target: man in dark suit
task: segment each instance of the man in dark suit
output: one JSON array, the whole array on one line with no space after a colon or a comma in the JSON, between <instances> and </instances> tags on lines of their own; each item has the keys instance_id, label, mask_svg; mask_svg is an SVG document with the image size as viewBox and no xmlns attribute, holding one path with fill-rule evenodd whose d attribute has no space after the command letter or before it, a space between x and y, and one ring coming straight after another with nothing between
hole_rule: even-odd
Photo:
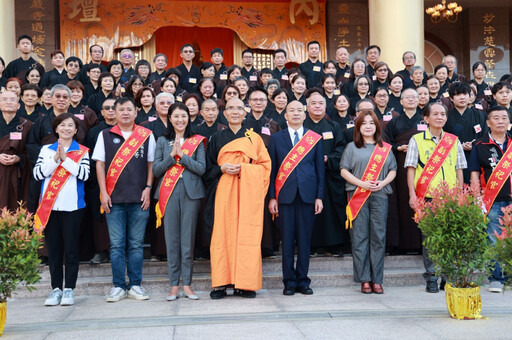
<instances>
[{"instance_id":1,"label":"man in dark suit","mask_svg":"<svg viewBox=\"0 0 512 340\"><path fill-rule=\"evenodd\" d=\"M303 104L298 101L293 101L287 105L285 116L289 127L272 135L270 141L269 152L272 162L272 168L269 192L270 197L269 208L271 214L279 214L279 226L283 247L282 263L284 288L283 295L292 295L296 292L308 295L313 294L313 290L309 287L311 281L308 276L311 239L315 216L323 210L324 183L325 169L322 143L318 143L322 137L311 130L304 129L303 124L306 117ZM297 242L297 260L296 267L294 267L294 246Z\"/></svg>"}]
</instances>

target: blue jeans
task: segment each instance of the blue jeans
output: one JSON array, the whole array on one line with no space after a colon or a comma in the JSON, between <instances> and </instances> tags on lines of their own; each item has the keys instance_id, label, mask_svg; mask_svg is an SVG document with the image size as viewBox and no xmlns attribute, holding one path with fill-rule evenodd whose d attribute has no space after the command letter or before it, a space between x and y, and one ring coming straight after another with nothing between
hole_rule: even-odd
<instances>
[{"instance_id":1,"label":"blue jeans","mask_svg":"<svg viewBox=\"0 0 512 340\"><path fill-rule=\"evenodd\" d=\"M512 204L512 200L508 200L506 201L502 201L494 202L492 206L488 215L489 220L486 231L487 231L488 237L492 245L494 246L496 242L496 237L494 234L495 231L501 235L501 231L500 227L499 218L504 215L500 208L506 207L511 204ZM490 276L488 281L498 281L504 283L507 279L503 276L503 272L498 262L494 260L494 265L495 267Z\"/></svg>"},{"instance_id":2,"label":"blue jeans","mask_svg":"<svg viewBox=\"0 0 512 340\"><path fill-rule=\"evenodd\" d=\"M113 281L113 286L125 289L130 288L135 285L140 286L142 279L143 253L143 244L146 226L149 216L149 209L143 211L140 203L135 203L129 204L113 204L111 208L111 212L106 214L106 219L109 231L110 241L110 253ZM129 284L126 286L125 273L127 269Z\"/></svg>"}]
</instances>

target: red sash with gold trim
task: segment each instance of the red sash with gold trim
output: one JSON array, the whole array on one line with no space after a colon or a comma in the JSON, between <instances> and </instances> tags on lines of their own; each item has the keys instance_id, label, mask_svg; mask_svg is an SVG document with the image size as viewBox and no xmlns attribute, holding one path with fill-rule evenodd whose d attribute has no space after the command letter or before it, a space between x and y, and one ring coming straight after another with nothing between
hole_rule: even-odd
<instances>
[{"instance_id":1,"label":"red sash with gold trim","mask_svg":"<svg viewBox=\"0 0 512 340\"><path fill-rule=\"evenodd\" d=\"M125 167L137 151L145 142L149 138L151 131L143 127L135 125L132 133L119 148L114 157L110 165L106 174L106 188L108 195L111 195L120 176ZM122 136L122 134L117 124L109 130Z\"/></svg>"},{"instance_id":2,"label":"red sash with gold trim","mask_svg":"<svg viewBox=\"0 0 512 340\"><path fill-rule=\"evenodd\" d=\"M456 143L458 138L455 135L445 132L439 143L437 144L436 148L426 164L417 182L416 187L416 194L417 198L424 198L426 194L430 184L435 177L438 172L441 168L444 162L447 158L452 148Z\"/></svg>"},{"instance_id":3,"label":"red sash with gold trim","mask_svg":"<svg viewBox=\"0 0 512 340\"><path fill-rule=\"evenodd\" d=\"M179 179L185 168L179 163L179 157L177 163L167 170L162 181L159 192L159 199L155 209L157 219L156 222L156 229L162 224L161 220L165 213L165 210L169 199ZM192 156L198 147L200 143L205 141L205 137L196 134L193 136L186 139L181 147L183 154Z\"/></svg>"},{"instance_id":4,"label":"red sash with gold trim","mask_svg":"<svg viewBox=\"0 0 512 340\"><path fill-rule=\"evenodd\" d=\"M52 174L46 189L41 197L39 206L34 216L35 230L41 233L45 228L47 224L54 205L59 193L71 175L71 173L64 168L61 163ZM74 162L79 164L81 160L89 149L86 147L79 144L79 150L66 152L66 156Z\"/></svg>"},{"instance_id":5,"label":"red sash with gold trim","mask_svg":"<svg viewBox=\"0 0 512 340\"><path fill-rule=\"evenodd\" d=\"M276 177L275 184L276 200L278 200L279 193L289 176L298 165L305 156L311 151L318 141L322 139L322 136L316 133L311 130L307 130L306 132L293 148L292 148L284 159L279 169Z\"/></svg>"},{"instance_id":6,"label":"red sash with gold trim","mask_svg":"<svg viewBox=\"0 0 512 340\"><path fill-rule=\"evenodd\" d=\"M488 214L498 194L503 186L506 182L512 172L512 144L509 140L508 146L506 151L501 158L488 180L485 190L483 194L483 202L486 208L486 214Z\"/></svg>"},{"instance_id":7,"label":"red sash with gold trim","mask_svg":"<svg viewBox=\"0 0 512 340\"><path fill-rule=\"evenodd\" d=\"M374 151L373 151L369 161L361 178L362 181L377 181L392 147L390 144L384 142L382 147L376 145ZM358 187L348 203L346 210L347 216L346 229L352 229L352 222L357 216L365 202L371 194L371 192Z\"/></svg>"}]
</instances>

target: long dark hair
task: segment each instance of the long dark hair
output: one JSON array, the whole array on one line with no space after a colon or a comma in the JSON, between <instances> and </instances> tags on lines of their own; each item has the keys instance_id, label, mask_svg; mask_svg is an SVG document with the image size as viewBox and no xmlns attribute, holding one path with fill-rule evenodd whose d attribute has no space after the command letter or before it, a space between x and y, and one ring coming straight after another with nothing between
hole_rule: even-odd
<instances>
[{"instance_id":1,"label":"long dark hair","mask_svg":"<svg viewBox=\"0 0 512 340\"><path fill-rule=\"evenodd\" d=\"M172 141L176 139L176 134L174 130L174 128L170 120L170 118L173 112L178 109L184 110L187 114L188 118L188 122L184 132L184 137L185 139L191 137L193 134L191 128L191 123L189 110L187 106L183 103L181 102L176 102L170 106L168 110L167 121L167 130L164 136L170 141Z\"/></svg>"},{"instance_id":2,"label":"long dark hair","mask_svg":"<svg viewBox=\"0 0 512 340\"><path fill-rule=\"evenodd\" d=\"M360 129L364 121L364 118L369 115L372 116L376 129L374 135L375 143L382 147L383 145L381 136L380 127L377 116L375 114L372 110L362 110L357 117L354 128L354 143L357 148L361 148L365 146L364 140L362 135Z\"/></svg>"}]
</instances>

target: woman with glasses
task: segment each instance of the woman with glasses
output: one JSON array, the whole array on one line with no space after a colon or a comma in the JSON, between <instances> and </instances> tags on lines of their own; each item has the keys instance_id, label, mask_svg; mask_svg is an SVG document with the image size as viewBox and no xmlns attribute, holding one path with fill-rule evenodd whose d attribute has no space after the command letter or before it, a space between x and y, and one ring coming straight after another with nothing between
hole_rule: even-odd
<instances>
[{"instance_id":1,"label":"woman with glasses","mask_svg":"<svg viewBox=\"0 0 512 340\"><path fill-rule=\"evenodd\" d=\"M134 75L126 84L126 90L124 96L134 99L137 94L144 86L144 79L139 75Z\"/></svg>"},{"instance_id":2,"label":"woman with glasses","mask_svg":"<svg viewBox=\"0 0 512 340\"><path fill-rule=\"evenodd\" d=\"M375 64L375 76L376 78L372 85L373 90L373 94L375 94L376 89L380 87L386 87L386 89L389 85L389 82L392 76L392 73L391 73L387 64L381 61L380 61Z\"/></svg>"},{"instance_id":3,"label":"woman with glasses","mask_svg":"<svg viewBox=\"0 0 512 340\"><path fill-rule=\"evenodd\" d=\"M476 82L477 90L476 99L480 99L485 96L492 96L491 91L489 85L484 81L486 74L488 70L484 62L479 61L474 63L472 67L472 71L475 82Z\"/></svg>"},{"instance_id":4,"label":"woman with glasses","mask_svg":"<svg viewBox=\"0 0 512 340\"><path fill-rule=\"evenodd\" d=\"M359 101L363 99L368 98L371 93L372 89L372 83L369 76L365 75L360 75L355 79L354 83L354 95L350 99L350 115L355 115L355 111L354 109ZM346 85L349 83L345 84Z\"/></svg>"},{"instance_id":5,"label":"woman with glasses","mask_svg":"<svg viewBox=\"0 0 512 340\"><path fill-rule=\"evenodd\" d=\"M364 60L362 59L355 59L350 68L350 76L348 81L343 85L342 92L344 94L349 98L353 97L357 94L354 88L354 83L357 77L366 74L366 64Z\"/></svg>"},{"instance_id":6,"label":"woman with glasses","mask_svg":"<svg viewBox=\"0 0 512 340\"><path fill-rule=\"evenodd\" d=\"M135 69L135 73L136 75L140 75L144 81L144 85L149 85L151 82L150 76L152 71L151 69L151 65L148 60L142 59L136 63Z\"/></svg>"},{"instance_id":7,"label":"woman with glasses","mask_svg":"<svg viewBox=\"0 0 512 340\"><path fill-rule=\"evenodd\" d=\"M264 87L267 92L268 96L270 102L273 103L273 102L271 99L275 91L281 88L280 83L277 79L271 79L269 80L268 80Z\"/></svg>"}]
</instances>

